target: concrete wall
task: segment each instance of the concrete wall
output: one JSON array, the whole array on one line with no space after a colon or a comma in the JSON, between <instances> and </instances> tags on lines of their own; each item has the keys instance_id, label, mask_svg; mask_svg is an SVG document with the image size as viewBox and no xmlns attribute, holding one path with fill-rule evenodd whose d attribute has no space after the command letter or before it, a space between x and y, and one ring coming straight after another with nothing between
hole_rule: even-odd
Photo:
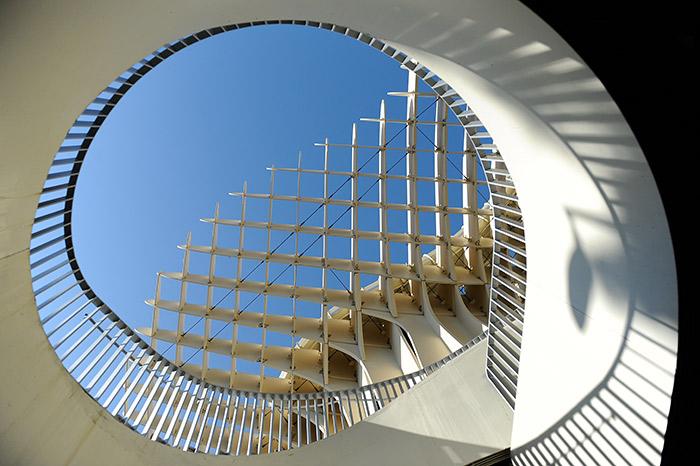
<instances>
[{"instance_id":1,"label":"concrete wall","mask_svg":"<svg viewBox=\"0 0 700 466\"><path fill-rule=\"evenodd\" d=\"M320 20L348 26L392 42L438 74L469 101L498 144L516 183L525 220L528 255L528 296L513 438L516 456L544 464L562 455L588 463L658 463L673 382L677 341L677 305L676 282L670 237L658 194L644 156L615 104L578 56L546 25L516 1L418 1L362 0L351 2L296 0L257 2L214 0L203 4L186 0L135 2L81 1L58 2L38 1L4 1L0 7L0 141L0 319L3 382L0 386L0 451L7 464L91 464L91 453L98 450L103 458L136 462L177 461L177 451L146 442L107 416L63 371L47 343L35 314L28 268L29 235L36 201L55 150L77 114L117 75L163 43L207 27L252 20L286 18ZM129 449L159 451L145 458Z\"/></svg>"}]
</instances>

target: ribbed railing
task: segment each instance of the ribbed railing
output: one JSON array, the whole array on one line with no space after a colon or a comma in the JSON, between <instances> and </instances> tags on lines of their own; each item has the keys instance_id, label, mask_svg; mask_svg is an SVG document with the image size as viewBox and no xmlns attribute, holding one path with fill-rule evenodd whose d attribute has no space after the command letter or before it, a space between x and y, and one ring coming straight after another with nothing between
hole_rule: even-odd
<instances>
[{"instance_id":1,"label":"ribbed railing","mask_svg":"<svg viewBox=\"0 0 700 466\"><path fill-rule=\"evenodd\" d=\"M517 379L506 374L507 369L516 373L519 347L508 338L522 326L525 278L522 220L512 220L511 206L517 208L517 200L503 162L492 144L484 143L483 126L466 104L449 86L428 70L382 41L344 27L310 21L261 21L252 23L212 28L161 47L117 78L79 115L55 156L39 201L31 236L30 264L39 317L50 343L63 365L84 390L113 415L142 435L183 449L218 454L252 454L294 448L325 438L366 418L433 372L486 337L485 332L451 355L414 373L356 389L308 394L268 394L238 391L208 384L184 372L157 353L96 296L82 274L75 257L71 225L73 199L80 168L92 141L110 111L139 79L170 55L202 39L230 30L261 24L298 24L332 30L364 42L398 61L421 77L451 108L470 133L474 149L491 166L486 170L492 192L512 197L495 204L496 241L499 246L494 253L494 280L489 327L489 376L509 403L513 404Z\"/></svg>"},{"instance_id":2,"label":"ribbed railing","mask_svg":"<svg viewBox=\"0 0 700 466\"><path fill-rule=\"evenodd\" d=\"M521 343L525 310L526 286L526 257L524 224L514 184L500 155L494 153L481 157L491 192L491 196L494 210L494 245L492 267L492 282L489 317L489 346L487 360L487 374L489 378L510 406L514 409L516 395Z\"/></svg>"},{"instance_id":3,"label":"ribbed railing","mask_svg":"<svg viewBox=\"0 0 700 466\"><path fill-rule=\"evenodd\" d=\"M325 438L349 427L371 415L467 350L486 338L486 333L479 335L457 351L413 373L354 389L313 393L275 394L234 390L207 383L185 372L158 354L119 319L117 315L96 298L88 299L82 291L68 298L58 309L43 316L41 321L58 356L68 371L92 397L114 416L137 432L153 440L186 450L215 454L246 455L274 452L299 447ZM59 293L78 286L77 280ZM46 306L40 306L40 313Z\"/></svg>"}]
</instances>

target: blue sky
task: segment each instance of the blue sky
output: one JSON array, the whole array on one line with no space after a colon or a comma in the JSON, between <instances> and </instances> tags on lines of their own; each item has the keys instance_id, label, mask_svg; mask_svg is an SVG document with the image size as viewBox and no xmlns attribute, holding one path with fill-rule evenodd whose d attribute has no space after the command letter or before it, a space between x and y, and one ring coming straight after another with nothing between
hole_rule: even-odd
<instances>
[{"instance_id":1,"label":"blue sky","mask_svg":"<svg viewBox=\"0 0 700 466\"><path fill-rule=\"evenodd\" d=\"M305 168L322 168L323 149L312 145L327 137L333 142L350 143L352 122L358 122L360 143L376 144L377 124L359 122L360 117L378 117L380 99L386 99L387 114L403 119L405 99L385 96L388 91L405 90L407 73L394 61L362 43L329 31L293 26L263 26L221 34L198 43L170 57L138 82L113 110L92 145L81 172L74 205L73 225L77 258L88 281L100 297L133 327L150 325L152 309L142 302L154 295L156 272L181 270L183 253L175 247L184 242L188 231L192 232L194 244L209 245L212 227L198 219L212 216L216 202L221 202L221 217L238 218L240 201L226 193L240 191L247 179L249 192L269 192L269 166L295 167L299 151ZM275 222L294 223L296 212L294 204L275 203L273 214ZM282 194L296 194L296 174L278 175L274 192ZM321 196L322 178L310 176L303 181L302 194ZM250 201L248 219L266 220L267 201ZM331 166L349 170L349 152L342 150L331 150ZM266 232L246 233L246 248L265 249ZM221 227L220 246L237 247L237 229ZM192 254L191 272L207 274L208 258ZM220 259L216 272L233 278L236 262ZM377 216L375 211L361 215L360 226L367 229L376 229ZM306 271L299 280L309 284L320 284L319 271ZM361 245L361 256L376 261L377 245ZM164 284L163 298L177 299L178 284ZM406 192L402 185L390 190L390 202L401 202ZM243 341L259 340L258 329L241 329ZM425 155L418 169L429 175L432 171L432 156ZM376 188L369 179L359 192L369 189L366 199L377 200ZM399 213L390 220L396 232L404 229L405 220ZM289 336L267 334L269 342L289 345ZM298 313L319 316L318 306L301 305ZM330 245L341 256L346 256L347 246L341 239ZM432 185L420 191L421 201L432 204ZM405 260L405 245L396 245L393 260ZM192 303L203 300L203 290L189 289ZM427 234L434 227L431 213L421 220ZM350 214L346 214L335 226L349 228ZM350 198L349 182L335 197ZM388 138L402 130L400 125L389 125ZM396 152L397 165L393 173L401 174L405 168ZM306 254L320 256L320 240ZM346 209L338 207L330 213L331 222ZM260 312L263 301L259 298L249 309ZM331 178L331 192L345 180ZM300 206L302 220L314 206ZM273 247L288 235L273 234ZM372 157L373 150L360 155L360 164ZM319 225L323 217L318 213L308 224ZM292 239L279 252L293 252ZM461 137L454 137L454 150L461 149ZM262 279L263 266L250 279ZM365 170L376 171L376 157ZM291 270L279 280L290 283ZM301 250L315 238L302 239ZM240 369L256 372L254 363ZM406 136L402 134L395 139L401 146ZM287 303L275 302L280 312ZM460 177L451 166L449 176ZM418 146L430 149L427 139ZM226 293L216 291L215 301ZM241 298L243 305L255 296ZM419 111L432 102L424 100ZM270 275L275 276L278 269L272 266ZM232 298L222 304L231 308ZM430 108L424 117L435 116ZM175 325L165 317L164 325ZM343 288L337 281L330 286ZM245 264L249 271L256 264Z\"/></svg>"}]
</instances>

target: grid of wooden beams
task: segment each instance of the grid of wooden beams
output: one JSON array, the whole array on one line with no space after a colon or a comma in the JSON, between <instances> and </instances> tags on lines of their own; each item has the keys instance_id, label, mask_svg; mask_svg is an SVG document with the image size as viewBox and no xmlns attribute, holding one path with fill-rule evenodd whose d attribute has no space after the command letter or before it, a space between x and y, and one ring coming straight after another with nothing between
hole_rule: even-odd
<instances>
[{"instance_id":1,"label":"grid of wooden beams","mask_svg":"<svg viewBox=\"0 0 700 466\"><path fill-rule=\"evenodd\" d=\"M238 372L235 358L259 363L256 391L285 391L335 389L380 380L403 372L396 354L407 347L417 362L413 368L429 364L455 350L483 331L478 312L472 312L462 297L467 286L473 294L486 296L489 279L481 250L493 247L489 226L493 212L488 205L480 209L477 197L480 184L474 148L469 144L469 132L463 131L462 151L448 151L448 127L452 124L448 106L434 93L419 91L419 76L408 69L407 91L391 93L406 100L406 115L400 118L387 118L385 102L381 101L378 118L362 119L378 126L378 146L360 144L357 125L353 124L350 145L323 143L323 170L302 168L300 156L297 168L271 168L269 193L240 192L241 218L220 219L218 205L213 218L202 219L213 226L211 246L193 245L188 235L182 272L159 273L155 299L147 301L153 308L153 326L141 332L155 340L167 341L176 346L177 362L208 381L226 381L225 370L208 366L209 353L231 356L227 387L250 386L253 375ZM296 195L274 193L275 173L297 174ZM239 248L218 248L219 226L238 229ZM323 197L301 195L302 177L322 176ZM267 220L255 222L246 218L248 200L267 201ZM273 221L274 204L295 205L296 221L292 224ZM246 249L244 239L249 228L266 231L264 250ZM235 278L216 275L215 257L234 258L237 264ZM180 299L176 302L160 297L162 278L180 282ZM337 151L349 150L350 171L329 170L329 158ZM389 203L388 183L390 179L405 183L406 203ZM361 208L377 209L379 219L377 231L360 228ZM192 273L189 265L191 253L209 255L209 274ZM300 268L321 268L321 283L315 286L298 283ZM207 287L207 304L193 304L186 300L188 284ZM376 240L379 248L376 262L360 258L360 240ZM329 238L348 238L351 244L345 258L329 253ZM407 225L404 233L389 232L389 211L405 213ZM285 241L294 240L294 254L277 252L281 245L272 244L272 232L288 232ZM330 177L344 177L351 191L346 200L330 191ZM400 160L388 167L388 152L396 147L389 144L404 131L405 139ZM243 344L237 337L239 327L260 328L260 342ZM428 182L434 186L434 205L420 204L417 183ZM319 304L319 318L296 316L297 301ZM269 308L270 296L292 299L291 316ZM241 293L262 295L262 310L258 312L241 306ZM178 327L174 332L158 325L162 311L178 313ZM289 348L267 344L268 330L292 336ZM406 244L408 263L392 263L391 243ZM435 214L435 234L421 234L420 213ZM233 307L214 304L213 291L218 287L233 295ZM448 156L460 155L462 171L459 177L448 178ZM292 270L292 283L270 276L273 263ZM211 321L224 322L232 327L231 338L211 334ZM299 205L315 205L323 222L313 226L314 213L300 220ZM433 157L433 176L418 173L418 157ZM265 270L263 279L253 280L243 266L244 259ZM265 376L266 366L282 372L291 382L286 386ZM466 200L450 203L448 185L458 183ZM454 235L449 215L461 215L467 223ZM367 162L360 163L360 149L376 148ZM306 254L316 240L321 240L321 256ZM202 358L182 358L183 346L195 350ZM300 252L300 236L317 238ZM376 284L362 287L362 276L376 276ZM373 185L363 192L359 178L368 176ZM335 227L344 215L350 219L350 229ZM344 214L331 219L330 208L345 207ZM387 124L401 128L388 141ZM404 174L391 173L403 159L406 165ZM420 149L419 140L424 137L434 148ZM185 316L197 317L197 322L186 329ZM376 159L377 172L368 172L364 167ZM376 186L376 200L367 199L368 192ZM199 320L204 322L203 332L193 331ZM347 285L338 277L341 272L349 274ZM433 127L430 136L421 128ZM424 247L432 251L424 256Z\"/></svg>"}]
</instances>

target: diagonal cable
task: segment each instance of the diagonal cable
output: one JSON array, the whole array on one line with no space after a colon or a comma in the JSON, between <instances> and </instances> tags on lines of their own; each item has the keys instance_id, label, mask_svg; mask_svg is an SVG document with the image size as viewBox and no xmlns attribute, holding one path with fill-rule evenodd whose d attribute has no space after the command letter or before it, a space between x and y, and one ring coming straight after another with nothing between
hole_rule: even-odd
<instances>
[{"instance_id":1,"label":"diagonal cable","mask_svg":"<svg viewBox=\"0 0 700 466\"><path fill-rule=\"evenodd\" d=\"M190 331L235 290L231 289L213 306L201 317L184 332L178 338L184 337ZM407 123L385 143L383 147L387 146L407 129L410 124ZM314 215L322 208L324 204L319 204L298 226L302 226ZM344 181L328 198L329 200L342 189L348 182L352 180L352 177L347 177ZM358 169L358 172L373 160L381 151L381 149L377 149L368 160L363 163ZM293 231L270 252L274 253L288 241L294 235ZM263 264L266 260L261 260L239 283L243 282ZM227 322L215 335L209 338L205 344L210 342L234 321ZM432 103L416 115L416 119L433 106L439 100L438 96ZM204 345L195 351L191 356L177 367L181 367L190 360L204 348ZM324 234L320 234L299 256L303 256ZM328 228L332 228L345 214L351 210L349 206ZM248 306L258 299L262 294L258 293L239 313L239 314L247 310ZM357 200L361 200L379 181L378 178ZM271 285L285 272L293 265L290 264L268 284ZM387 173L405 158L405 154L387 170ZM164 352L168 351L178 343L174 342ZM341 284L347 289L341 280Z\"/></svg>"},{"instance_id":2,"label":"diagonal cable","mask_svg":"<svg viewBox=\"0 0 700 466\"><path fill-rule=\"evenodd\" d=\"M446 160L457 170L460 175L465 181L469 179L464 175L462 171L450 158L446 156ZM435 149L439 151L439 147L421 130L419 126L416 125L416 128L421 135L432 144ZM488 198L483 195L477 188L477 194L480 195L485 202L488 202Z\"/></svg>"}]
</instances>

